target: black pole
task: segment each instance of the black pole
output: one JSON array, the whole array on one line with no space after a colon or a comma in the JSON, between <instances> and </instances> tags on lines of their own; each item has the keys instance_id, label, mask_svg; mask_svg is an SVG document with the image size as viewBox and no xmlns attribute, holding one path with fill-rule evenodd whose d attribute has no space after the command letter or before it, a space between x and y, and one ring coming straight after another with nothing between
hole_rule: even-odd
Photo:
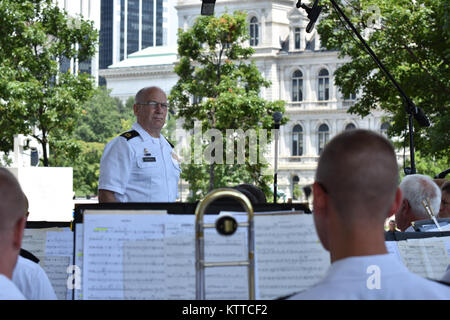
<instances>
[{"instance_id":1,"label":"black pole","mask_svg":"<svg viewBox=\"0 0 450 320\"><path fill-rule=\"evenodd\" d=\"M409 114L409 137L410 143L411 165L411 174L416 173L415 163L413 137L413 126L412 115L420 125L426 127L430 126L430 123L423 111L423 110L416 106L412 100L408 97L401 87L381 62L373 51L362 37L354 26L339 6L334 0L330 0L333 6L344 19L361 42L367 50L369 54L379 67L387 76L394 85L404 100L406 112Z\"/></svg>"},{"instance_id":2,"label":"black pole","mask_svg":"<svg viewBox=\"0 0 450 320\"><path fill-rule=\"evenodd\" d=\"M274 203L277 203L277 173L274 173Z\"/></svg>"},{"instance_id":3,"label":"black pole","mask_svg":"<svg viewBox=\"0 0 450 320\"><path fill-rule=\"evenodd\" d=\"M280 124L282 117L282 113L280 112L275 112L273 115L275 134L275 140L274 169L274 203L277 203L277 185L278 165L278 148L279 132Z\"/></svg>"},{"instance_id":4,"label":"black pole","mask_svg":"<svg viewBox=\"0 0 450 320\"><path fill-rule=\"evenodd\" d=\"M409 128L410 149L411 166L410 171L408 174L416 174L415 160L414 149L413 133L414 131L413 123L412 114L409 114L408 124Z\"/></svg>"}]
</instances>

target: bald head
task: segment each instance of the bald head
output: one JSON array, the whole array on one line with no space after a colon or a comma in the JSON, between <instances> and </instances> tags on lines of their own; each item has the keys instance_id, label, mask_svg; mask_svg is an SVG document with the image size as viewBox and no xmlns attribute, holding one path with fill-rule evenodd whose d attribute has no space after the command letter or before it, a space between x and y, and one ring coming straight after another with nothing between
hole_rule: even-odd
<instances>
[{"instance_id":1,"label":"bald head","mask_svg":"<svg viewBox=\"0 0 450 320\"><path fill-rule=\"evenodd\" d=\"M136 104L149 102L148 101L148 97L151 97L152 99L156 99L154 97L162 95L166 98L166 94L165 93L161 88L155 86L151 86L149 87L145 87L139 90L135 96L135 102ZM165 102L163 101L157 101L160 102Z\"/></svg>"},{"instance_id":2,"label":"bald head","mask_svg":"<svg viewBox=\"0 0 450 320\"><path fill-rule=\"evenodd\" d=\"M350 222L367 221L383 221L387 216L395 198L398 182L398 167L393 146L386 138L372 131L357 129L356 130L346 131L338 135L327 144L320 158L316 174L316 181L322 185L339 215Z\"/></svg>"},{"instance_id":3,"label":"bald head","mask_svg":"<svg viewBox=\"0 0 450 320\"><path fill-rule=\"evenodd\" d=\"M4 168L0 168L0 233L11 229L17 222L17 221L25 216L28 210L28 202L17 180L9 171Z\"/></svg>"}]
</instances>

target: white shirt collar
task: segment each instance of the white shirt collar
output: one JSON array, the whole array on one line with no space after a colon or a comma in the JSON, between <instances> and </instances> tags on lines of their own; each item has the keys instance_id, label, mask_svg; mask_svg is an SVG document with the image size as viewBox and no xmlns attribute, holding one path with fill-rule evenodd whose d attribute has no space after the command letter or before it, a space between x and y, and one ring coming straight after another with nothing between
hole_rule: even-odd
<instances>
[{"instance_id":1,"label":"white shirt collar","mask_svg":"<svg viewBox=\"0 0 450 320\"><path fill-rule=\"evenodd\" d=\"M154 144L159 143L160 138L156 138L151 136L139 123L135 122L132 126L132 129L137 131L139 134L142 140L145 141L150 139ZM161 135L160 136L161 138Z\"/></svg>"},{"instance_id":2,"label":"white shirt collar","mask_svg":"<svg viewBox=\"0 0 450 320\"><path fill-rule=\"evenodd\" d=\"M367 277L367 268L373 265L378 266L382 271L384 275L390 274L394 274L407 271L406 267L394 256L390 254L379 254L381 255L358 256L343 258L332 263L327 273L327 277L329 277L341 280L347 278L352 278Z\"/></svg>"}]
</instances>

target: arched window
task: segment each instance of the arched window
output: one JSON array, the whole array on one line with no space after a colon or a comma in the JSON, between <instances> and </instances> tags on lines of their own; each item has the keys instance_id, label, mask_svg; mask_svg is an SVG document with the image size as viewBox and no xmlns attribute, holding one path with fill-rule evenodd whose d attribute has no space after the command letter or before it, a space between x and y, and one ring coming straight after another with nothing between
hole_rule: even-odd
<instances>
[{"instance_id":1,"label":"arched window","mask_svg":"<svg viewBox=\"0 0 450 320\"><path fill-rule=\"evenodd\" d=\"M322 124L319 126L318 133L318 152L320 155L329 139L329 129L328 125L324 124Z\"/></svg>"},{"instance_id":2,"label":"arched window","mask_svg":"<svg viewBox=\"0 0 450 320\"><path fill-rule=\"evenodd\" d=\"M388 135L388 129L390 128L390 124L388 122L384 122L381 126L380 129L380 133L384 135L386 138Z\"/></svg>"},{"instance_id":3,"label":"arched window","mask_svg":"<svg viewBox=\"0 0 450 320\"><path fill-rule=\"evenodd\" d=\"M352 123L350 123L346 125L345 130L351 130L356 129L356 126Z\"/></svg>"},{"instance_id":4,"label":"arched window","mask_svg":"<svg viewBox=\"0 0 450 320\"><path fill-rule=\"evenodd\" d=\"M301 47L301 29L298 27L297 26L294 30L294 48L296 49L300 49Z\"/></svg>"},{"instance_id":5,"label":"arched window","mask_svg":"<svg viewBox=\"0 0 450 320\"><path fill-rule=\"evenodd\" d=\"M318 82L318 100L321 101L329 100L329 72L325 69L321 69L319 73Z\"/></svg>"},{"instance_id":6,"label":"arched window","mask_svg":"<svg viewBox=\"0 0 450 320\"><path fill-rule=\"evenodd\" d=\"M252 17L250 20L250 46L257 46L259 42L259 27L258 20L256 17Z\"/></svg>"},{"instance_id":7,"label":"arched window","mask_svg":"<svg viewBox=\"0 0 450 320\"><path fill-rule=\"evenodd\" d=\"M303 155L303 131L301 126L299 125L295 125L292 132L292 155L295 156L299 156Z\"/></svg>"},{"instance_id":8,"label":"arched window","mask_svg":"<svg viewBox=\"0 0 450 320\"><path fill-rule=\"evenodd\" d=\"M300 70L296 70L293 74L292 79L292 101L302 101L303 99L302 91L303 89L303 75L301 71Z\"/></svg>"}]
</instances>

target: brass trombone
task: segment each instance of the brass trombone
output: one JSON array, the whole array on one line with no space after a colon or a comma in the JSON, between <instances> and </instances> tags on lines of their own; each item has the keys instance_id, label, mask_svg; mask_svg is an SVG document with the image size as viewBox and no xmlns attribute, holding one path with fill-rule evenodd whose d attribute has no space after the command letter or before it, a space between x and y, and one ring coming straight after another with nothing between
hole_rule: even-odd
<instances>
[{"instance_id":1,"label":"brass trombone","mask_svg":"<svg viewBox=\"0 0 450 320\"><path fill-rule=\"evenodd\" d=\"M212 267L235 266L248 266L248 272L249 300L255 300L255 274L254 251L255 244L254 241L254 217L253 206L247 197L237 190L229 188L222 188L211 191L199 203L196 208L195 213L196 239L196 300L205 300L205 267ZM205 262L204 233L204 228L215 228L215 224L203 224L204 213L209 204L222 197L230 197L236 199L244 208L247 213L247 223L238 223L238 226L248 227L248 261L224 262Z\"/></svg>"}]
</instances>

